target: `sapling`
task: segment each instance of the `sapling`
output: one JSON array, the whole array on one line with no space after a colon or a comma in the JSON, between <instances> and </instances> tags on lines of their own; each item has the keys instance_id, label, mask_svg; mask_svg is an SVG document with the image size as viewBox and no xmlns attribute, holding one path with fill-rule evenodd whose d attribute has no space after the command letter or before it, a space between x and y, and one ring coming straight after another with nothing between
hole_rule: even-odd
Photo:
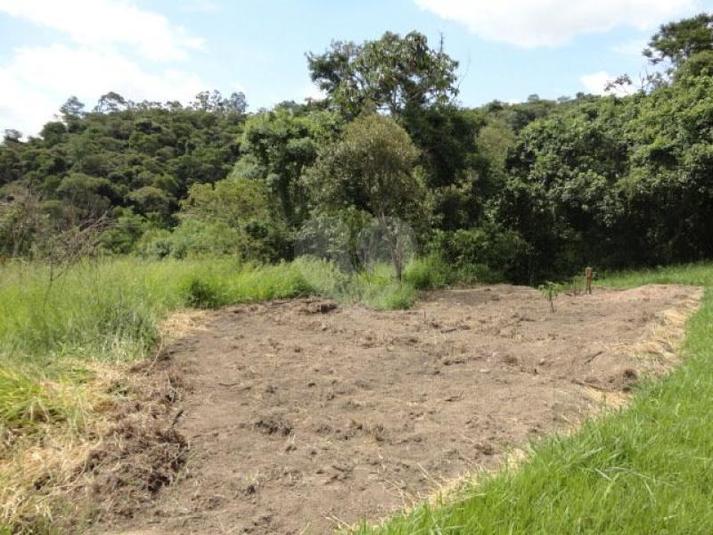
<instances>
[{"instance_id":1,"label":"sapling","mask_svg":"<svg viewBox=\"0 0 713 535\"><path fill-rule=\"evenodd\" d=\"M540 285L538 289L549 302L551 312L554 313L555 312L554 301L559 293L561 289L559 284L550 281L546 281L545 283Z\"/></svg>"}]
</instances>

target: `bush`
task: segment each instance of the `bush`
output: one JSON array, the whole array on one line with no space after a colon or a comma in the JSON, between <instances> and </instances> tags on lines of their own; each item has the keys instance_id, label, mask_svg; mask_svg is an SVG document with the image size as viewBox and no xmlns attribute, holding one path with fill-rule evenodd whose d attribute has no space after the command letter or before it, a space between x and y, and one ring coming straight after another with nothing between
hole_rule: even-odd
<instances>
[{"instance_id":1,"label":"bush","mask_svg":"<svg viewBox=\"0 0 713 535\"><path fill-rule=\"evenodd\" d=\"M196 277L192 277L188 282L185 291L185 302L187 306L198 308L217 308L226 303L220 290L215 283Z\"/></svg>"},{"instance_id":2,"label":"bush","mask_svg":"<svg viewBox=\"0 0 713 535\"><path fill-rule=\"evenodd\" d=\"M172 249L172 235L170 231L162 229L151 229L145 233L139 240L136 246L136 253L140 256L147 259L162 259L171 255Z\"/></svg>"},{"instance_id":3,"label":"bush","mask_svg":"<svg viewBox=\"0 0 713 535\"><path fill-rule=\"evenodd\" d=\"M521 266L525 264L527 249L527 244L517 232L505 229L495 223L488 223L480 227L469 229L462 229L451 232L438 231L431 244L431 249L442 257L447 264L467 278L472 277L473 281L486 282L512 277L521 271Z\"/></svg>"},{"instance_id":4,"label":"bush","mask_svg":"<svg viewBox=\"0 0 713 535\"><path fill-rule=\"evenodd\" d=\"M182 222L172 233L170 237L170 244L171 256L179 259L212 256L239 255L242 247L242 235L224 223L209 223L193 220L188 220Z\"/></svg>"},{"instance_id":5,"label":"bush","mask_svg":"<svg viewBox=\"0 0 713 535\"><path fill-rule=\"evenodd\" d=\"M455 274L445 261L437 254L432 254L426 257L413 259L407 266L404 275L404 282L410 284L416 289L421 290L445 287L455 281Z\"/></svg>"},{"instance_id":6,"label":"bush","mask_svg":"<svg viewBox=\"0 0 713 535\"><path fill-rule=\"evenodd\" d=\"M416 300L416 291L412 286L395 282L391 282L386 284L376 284L368 286L361 300L368 306L377 310L399 310L411 308Z\"/></svg>"}]
</instances>

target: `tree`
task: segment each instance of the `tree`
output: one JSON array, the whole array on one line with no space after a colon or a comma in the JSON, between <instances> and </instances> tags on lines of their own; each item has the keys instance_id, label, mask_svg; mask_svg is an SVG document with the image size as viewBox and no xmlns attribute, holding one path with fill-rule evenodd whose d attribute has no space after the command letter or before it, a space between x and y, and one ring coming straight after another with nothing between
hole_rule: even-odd
<instances>
[{"instance_id":1,"label":"tree","mask_svg":"<svg viewBox=\"0 0 713 535\"><path fill-rule=\"evenodd\" d=\"M15 256L29 254L37 237L47 233L48 225L46 214L42 210L41 202L38 196L25 187L16 185L5 189L6 193L0 196L0 256Z\"/></svg>"},{"instance_id":2,"label":"tree","mask_svg":"<svg viewBox=\"0 0 713 535\"><path fill-rule=\"evenodd\" d=\"M133 203L137 212L145 216L158 222L166 220L170 214L175 201L166 191L153 186L145 186L131 192L127 195L127 199Z\"/></svg>"},{"instance_id":3,"label":"tree","mask_svg":"<svg viewBox=\"0 0 713 535\"><path fill-rule=\"evenodd\" d=\"M94 111L100 113L112 113L126 110L129 106L129 102L116 92L110 91L100 97Z\"/></svg>"},{"instance_id":4,"label":"tree","mask_svg":"<svg viewBox=\"0 0 713 535\"><path fill-rule=\"evenodd\" d=\"M3 144L15 143L19 143L22 137L22 133L15 129L5 129L4 131Z\"/></svg>"},{"instance_id":5,"label":"tree","mask_svg":"<svg viewBox=\"0 0 713 535\"><path fill-rule=\"evenodd\" d=\"M40 136L45 142L46 146L51 147L61 142L67 133L67 129L64 123L57 121L53 121L45 124L40 132Z\"/></svg>"},{"instance_id":6,"label":"tree","mask_svg":"<svg viewBox=\"0 0 713 535\"><path fill-rule=\"evenodd\" d=\"M81 118L84 114L84 104L75 96L71 96L60 108L60 112L65 121L73 119Z\"/></svg>"},{"instance_id":7,"label":"tree","mask_svg":"<svg viewBox=\"0 0 713 535\"><path fill-rule=\"evenodd\" d=\"M190 188L187 198L181 202L181 209L178 215L181 221L177 230L184 239L189 238L191 234L209 238L219 235L222 229L224 236L221 240L221 253L231 252L245 258L265 261L276 260L284 255L286 230L282 221L276 214L265 185L259 181L241 178L230 178L211 184L195 184ZM211 244L196 244L200 247L209 250Z\"/></svg>"},{"instance_id":8,"label":"tree","mask_svg":"<svg viewBox=\"0 0 713 535\"><path fill-rule=\"evenodd\" d=\"M385 232L397 277L400 281L404 267L401 249L403 236L401 220L411 224L423 216L424 184L414 169L419 153L406 131L390 118L374 114L357 118L345 128L343 139L322 152L308 180L317 201L337 209L352 207L373 214Z\"/></svg>"},{"instance_id":9,"label":"tree","mask_svg":"<svg viewBox=\"0 0 713 535\"><path fill-rule=\"evenodd\" d=\"M307 217L309 208L307 194L301 181L303 171L314 163L320 146L330 143L340 131L341 121L335 112L323 111L312 111L303 106L292 104L277 105L274 110L254 115L247 120L240 141L241 158L236 164L232 175L263 180L271 193L277 200L283 216L288 224L293 227L299 226Z\"/></svg>"},{"instance_id":10,"label":"tree","mask_svg":"<svg viewBox=\"0 0 713 535\"><path fill-rule=\"evenodd\" d=\"M233 113L241 115L245 113L247 106L245 95L241 92L237 93L233 93L225 99L219 91L214 90L212 91L203 91L197 94L192 105L193 109L213 113Z\"/></svg>"},{"instance_id":11,"label":"tree","mask_svg":"<svg viewBox=\"0 0 713 535\"><path fill-rule=\"evenodd\" d=\"M95 219L101 217L108 212L112 204L112 200L116 200L118 193L114 185L106 178L95 177L81 173L72 173L62 179L56 190L58 194L76 210L76 219Z\"/></svg>"},{"instance_id":12,"label":"tree","mask_svg":"<svg viewBox=\"0 0 713 535\"><path fill-rule=\"evenodd\" d=\"M335 41L324 54L307 53L307 57L312 80L325 92L333 103L349 116L354 117L365 109L385 111L397 116L413 106L419 108L438 104L446 104L457 94L455 70L458 64L443 51L442 42L437 50L430 48L425 35L413 31L403 37L387 31L378 41L367 41L360 45L350 42Z\"/></svg>"},{"instance_id":13,"label":"tree","mask_svg":"<svg viewBox=\"0 0 713 535\"><path fill-rule=\"evenodd\" d=\"M696 54L701 52L713 50L713 14L702 13L697 16L662 25L657 33L653 35L647 47L644 51L644 55L649 59L652 64L658 64L665 61L670 61L674 69L679 67L682 63Z\"/></svg>"}]
</instances>

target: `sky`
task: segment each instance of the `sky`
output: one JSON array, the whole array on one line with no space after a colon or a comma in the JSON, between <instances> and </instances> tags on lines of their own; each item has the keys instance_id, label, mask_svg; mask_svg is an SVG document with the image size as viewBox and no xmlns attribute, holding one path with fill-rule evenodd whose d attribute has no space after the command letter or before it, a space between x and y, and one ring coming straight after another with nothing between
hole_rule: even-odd
<instances>
[{"instance_id":1,"label":"sky","mask_svg":"<svg viewBox=\"0 0 713 535\"><path fill-rule=\"evenodd\" d=\"M0 0L0 132L11 127L31 136L53 117L69 96L75 95L91 109L101 95L113 90L131 100L188 101L201 90L216 89L227 95L242 90L252 112L282 101L321 97L318 89L310 82L305 52L324 52L333 40L362 42L380 37L387 30L403 34L413 30L424 33L435 47L443 37L446 52L458 62L460 104L475 107L495 99L510 102L524 101L531 93L547 99L574 95L578 92L601 93L608 80L626 72L636 81L647 67L641 51L660 24L713 9L713 0L234 0Z\"/></svg>"}]
</instances>

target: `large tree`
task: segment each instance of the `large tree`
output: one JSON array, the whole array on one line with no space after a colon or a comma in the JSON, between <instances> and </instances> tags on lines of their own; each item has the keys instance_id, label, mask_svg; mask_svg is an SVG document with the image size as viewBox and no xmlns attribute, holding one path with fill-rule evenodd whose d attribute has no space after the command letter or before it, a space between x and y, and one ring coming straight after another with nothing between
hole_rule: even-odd
<instances>
[{"instance_id":1,"label":"large tree","mask_svg":"<svg viewBox=\"0 0 713 535\"><path fill-rule=\"evenodd\" d=\"M424 185L415 170L419 152L405 130L392 119L375 114L357 118L345 128L342 140L325 150L320 156L309 179L316 200L323 205L339 209L355 208L370 213L379 223L397 275L400 281L403 269L403 223L412 224L422 217L425 193Z\"/></svg>"},{"instance_id":2,"label":"large tree","mask_svg":"<svg viewBox=\"0 0 713 535\"><path fill-rule=\"evenodd\" d=\"M293 227L299 226L308 215L308 200L301 182L302 171L312 165L317 157L319 147L330 143L339 133L342 122L337 113L310 109L308 106L302 106L291 103L283 103L272 110L254 115L246 121L240 140L240 150L241 156L233 171L233 176L263 180L272 195L276 198L283 217Z\"/></svg>"},{"instance_id":3,"label":"large tree","mask_svg":"<svg viewBox=\"0 0 713 535\"><path fill-rule=\"evenodd\" d=\"M402 37L396 33L386 32L379 40L367 41L360 45L350 42L335 41L324 54L307 53L307 57L312 78L328 96L330 100L346 114L353 117L366 108L388 112L394 115L399 115L409 108L448 103L457 93L455 68L459 64L444 52L442 44L436 49L430 48L426 36L417 32L411 32Z\"/></svg>"},{"instance_id":4,"label":"large tree","mask_svg":"<svg viewBox=\"0 0 713 535\"><path fill-rule=\"evenodd\" d=\"M675 69L685 61L698 53L713 50L713 14L702 13L697 16L662 25L657 33L652 36L647 47L644 51L644 55L655 65L665 61L669 61Z\"/></svg>"}]
</instances>

